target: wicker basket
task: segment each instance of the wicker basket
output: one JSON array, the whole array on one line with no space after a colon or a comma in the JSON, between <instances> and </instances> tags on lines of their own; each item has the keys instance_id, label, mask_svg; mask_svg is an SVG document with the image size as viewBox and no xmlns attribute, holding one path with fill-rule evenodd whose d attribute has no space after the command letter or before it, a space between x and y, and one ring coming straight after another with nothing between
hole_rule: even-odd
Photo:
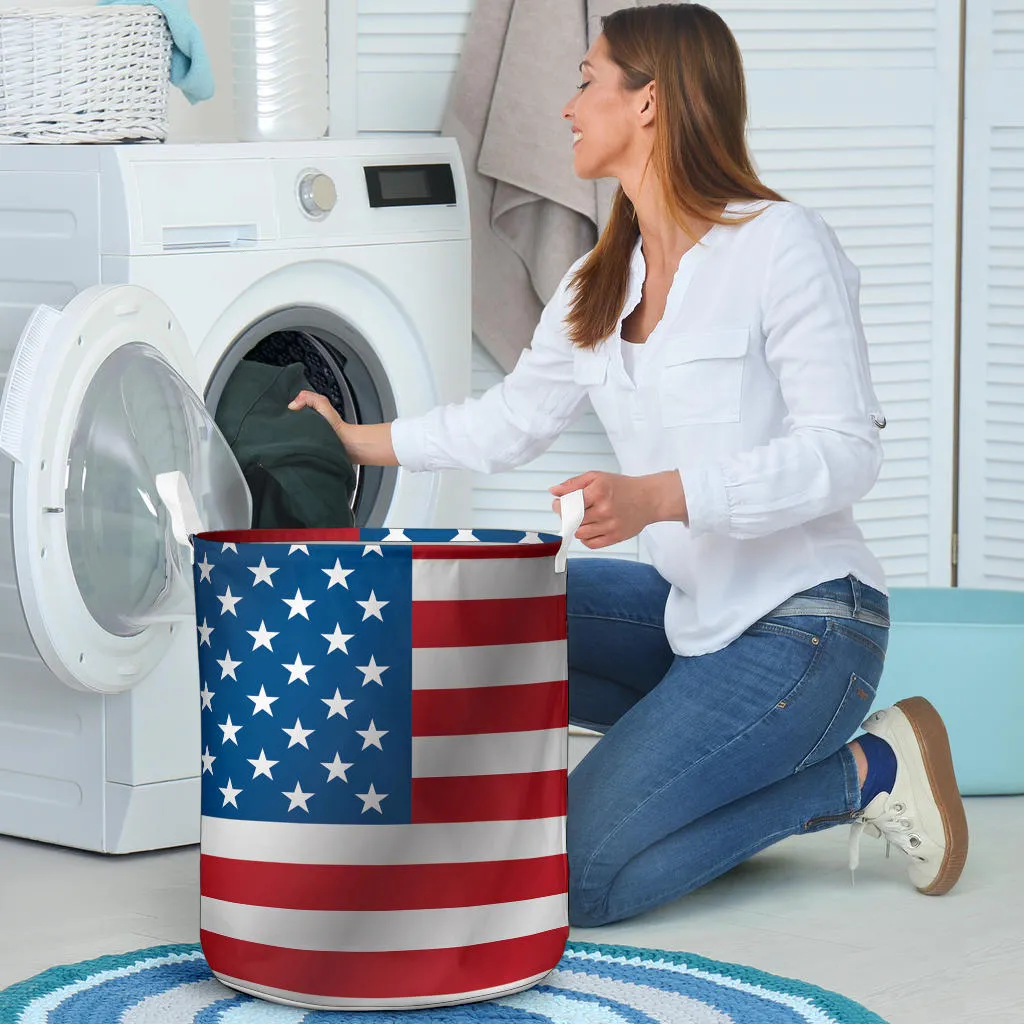
<instances>
[{"instance_id":1,"label":"wicker basket","mask_svg":"<svg viewBox=\"0 0 1024 1024\"><path fill-rule=\"evenodd\" d=\"M164 16L156 7L144 6L74 7L0 12L0 143L81 143L165 139L167 132L167 97L170 66L171 40Z\"/></svg>"}]
</instances>

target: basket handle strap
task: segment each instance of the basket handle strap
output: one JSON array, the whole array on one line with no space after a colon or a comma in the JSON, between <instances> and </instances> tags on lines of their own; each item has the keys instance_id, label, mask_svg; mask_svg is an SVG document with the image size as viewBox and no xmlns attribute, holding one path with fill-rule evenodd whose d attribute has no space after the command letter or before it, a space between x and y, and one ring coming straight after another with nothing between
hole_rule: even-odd
<instances>
[{"instance_id":1,"label":"basket handle strap","mask_svg":"<svg viewBox=\"0 0 1024 1024\"><path fill-rule=\"evenodd\" d=\"M194 550L191 538L204 530L196 504L185 475L179 470L156 474L155 481L158 493L170 515L173 535L176 541L189 549L191 563L194 562Z\"/></svg>"},{"instance_id":2,"label":"basket handle strap","mask_svg":"<svg viewBox=\"0 0 1024 1024\"><path fill-rule=\"evenodd\" d=\"M583 489L568 493L560 498L561 530L562 542L555 559L555 569L556 573L566 572L568 550L574 535L582 523L585 514Z\"/></svg>"}]
</instances>

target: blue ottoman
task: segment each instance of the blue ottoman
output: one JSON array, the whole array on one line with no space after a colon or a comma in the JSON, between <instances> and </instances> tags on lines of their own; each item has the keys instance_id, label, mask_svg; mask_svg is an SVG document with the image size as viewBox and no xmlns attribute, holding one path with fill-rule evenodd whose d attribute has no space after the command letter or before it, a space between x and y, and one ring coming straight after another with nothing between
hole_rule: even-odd
<instances>
[{"instance_id":1,"label":"blue ottoman","mask_svg":"<svg viewBox=\"0 0 1024 1024\"><path fill-rule=\"evenodd\" d=\"M1024 744L1020 738L1024 715L1024 592L951 588L894 588L889 596L892 625L885 666L874 708L883 708L907 696L922 695L938 709L947 726L959 785L963 795L1024 794Z\"/></svg>"}]
</instances>

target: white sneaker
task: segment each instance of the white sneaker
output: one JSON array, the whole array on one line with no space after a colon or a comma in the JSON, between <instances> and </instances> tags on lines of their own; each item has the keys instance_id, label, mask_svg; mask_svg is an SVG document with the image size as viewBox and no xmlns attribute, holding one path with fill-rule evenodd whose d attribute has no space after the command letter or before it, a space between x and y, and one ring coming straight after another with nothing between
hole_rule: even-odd
<instances>
[{"instance_id":1,"label":"white sneaker","mask_svg":"<svg viewBox=\"0 0 1024 1024\"><path fill-rule=\"evenodd\" d=\"M915 697L898 702L895 706L873 713L863 724L864 730L886 741L896 754L897 770L891 793L882 792L874 797L855 820L851 835L850 868L856 870L860 833L866 830L903 850L911 859L909 866L910 879L918 890L928 895L941 895L949 891L960 877L968 853L968 826L955 775L946 729L936 709L925 698Z\"/></svg>"}]
</instances>

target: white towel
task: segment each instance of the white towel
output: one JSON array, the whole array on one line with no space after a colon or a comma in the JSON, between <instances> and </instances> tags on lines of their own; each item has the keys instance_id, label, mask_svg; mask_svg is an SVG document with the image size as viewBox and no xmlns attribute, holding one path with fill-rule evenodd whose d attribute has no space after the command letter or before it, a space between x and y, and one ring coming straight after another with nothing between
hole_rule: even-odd
<instances>
[{"instance_id":1,"label":"white towel","mask_svg":"<svg viewBox=\"0 0 1024 1024\"><path fill-rule=\"evenodd\" d=\"M505 370L510 370L529 341L542 309L572 262L592 247L606 219L617 182L607 179L597 182L580 180L573 173L570 129L559 113L579 85L579 63L600 29L600 17L617 9L638 4L623 0L476 0L441 131L459 141L469 184L473 242L473 328L479 340Z\"/></svg>"}]
</instances>

